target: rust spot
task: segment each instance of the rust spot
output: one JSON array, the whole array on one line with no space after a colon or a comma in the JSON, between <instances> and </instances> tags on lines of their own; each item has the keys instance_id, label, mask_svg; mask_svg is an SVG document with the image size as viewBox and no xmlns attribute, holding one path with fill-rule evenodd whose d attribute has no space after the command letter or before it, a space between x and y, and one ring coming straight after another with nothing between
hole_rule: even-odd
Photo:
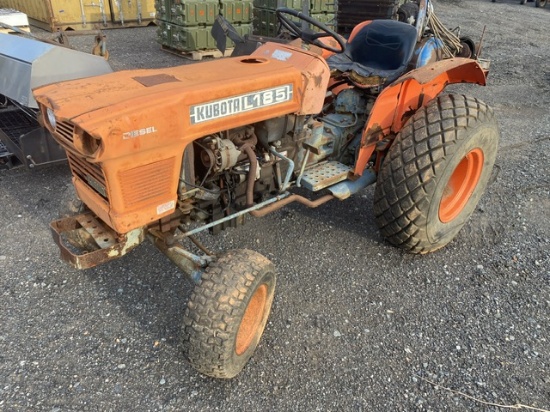
<instances>
[{"instance_id":1,"label":"rust spot","mask_svg":"<svg viewBox=\"0 0 550 412\"><path fill-rule=\"evenodd\" d=\"M366 133L366 137L362 146L367 146L376 142L384 138L384 135L382 127L378 124L374 124L368 129Z\"/></svg>"},{"instance_id":2,"label":"rust spot","mask_svg":"<svg viewBox=\"0 0 550 412\"><path fill-rule=\"evenodd\" d=\"M323 84L323 76L321 75L317 75L313 76L314 83L316 87L321 87Z\"/></svg>"},{"instance_id":3,"label":"rust spot","mask_svg":"<svg viewBox=\"0 0 550 412\"><path fill-rule=\"evenodd\" d=\"M121 257L140 244L145 238L145 233L143 229L136 229L125 234L120 234L116 233L103 224L91 213L83 214L54 221L50 223L50 227L53 238L60 250L62 259L70 263L75 267L79 269L87 269L115 259ZM83 229L88 233L88 229L95 234L85 238L86 244L75 244L71 242L72 238L66 235L79 229ZM109 239L102 247L97 243L97 239ZM86 222L93 226L87 228L83 227L81 222ZM89 250L87 245L94 246L92 243L96 245ZM69 245L64 244L69 239Z\"/></svg>"}]
</instances>

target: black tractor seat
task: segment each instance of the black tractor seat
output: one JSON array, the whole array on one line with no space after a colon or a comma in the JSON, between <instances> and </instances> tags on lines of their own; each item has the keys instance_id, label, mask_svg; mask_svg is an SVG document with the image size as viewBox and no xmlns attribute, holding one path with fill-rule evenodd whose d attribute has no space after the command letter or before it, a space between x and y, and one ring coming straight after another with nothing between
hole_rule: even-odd
<instances>
[{"instance_id":1,"label":"black tractor seat","mask_svg":"<svg viewBox=\"0 0 550 412\"><path fill-rule=\"evenodd\" d=\"M385 85L394 81L405 72L414 52L417 36L417 31L415 27L403 22L392 20L374 20L366 25L347 43L345 52L331 56L327 61L330 68L345 72L352 72L362 77L379 76Z\"/></svg>"}]
</instances>

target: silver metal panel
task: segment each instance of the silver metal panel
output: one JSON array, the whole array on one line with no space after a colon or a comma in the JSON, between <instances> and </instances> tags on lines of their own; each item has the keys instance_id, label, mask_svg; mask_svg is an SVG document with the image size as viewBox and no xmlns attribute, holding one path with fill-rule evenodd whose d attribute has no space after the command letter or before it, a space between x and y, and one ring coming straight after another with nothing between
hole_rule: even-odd
<instances>
[{"instance_id":1,"label":"silver metal panel","mask_svg":"<svg viewBox=\"0 0 550 412\"><path fill-rule=\"evenodd\" d=\"M62 81L88 77L112 72L110 65L101 57L54 45L14 35L0 34L0 93L25 106L32 108L39 108L32 94L32 89L39 86Z\"/></svg>"}]
</instances>

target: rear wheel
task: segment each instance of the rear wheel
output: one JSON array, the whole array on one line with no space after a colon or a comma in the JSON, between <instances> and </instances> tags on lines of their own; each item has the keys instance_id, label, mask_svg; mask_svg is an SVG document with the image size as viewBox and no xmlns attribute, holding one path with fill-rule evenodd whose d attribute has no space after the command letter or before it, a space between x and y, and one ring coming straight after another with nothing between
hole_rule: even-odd
<instances>
[{"instance_id":1,"label":"rear wheel","mask_svg":"<svg viewBox=\"0 0 550 412\"><path fill-rule=\"evenodd\" d=\"M254 352L266 325L273 300L276 280L274 265L266 258L258 253L248 250L235 250L224 255L206 269L199 284L195 288L189 301L184 317L184 329L183 350L186 357L194 368L206 375L218 378L232 378L240 372Z\"/></svg>"},{"instance_id":2,"label":"rear wheel","mask_svg":"<svg viewBox=\"0 0 550 412\"><path fill-rule=\"evenodd\" d=\"M535 4L537 8L538 7L545 7L547 2L547 0L536 0Z\"/></svg>"},{"instance_id":3,"label":"rear wheel","mask_svg":"<svg viewBox=\"0 0 550 412\"><path fill-rule=\"evenodd\" d=\"M439 96L415 114L404 126L393 143L379 173L375 192L374 207L377 223L383 236L393 244L414 253L427 253L441 248L453 239L473 212L488 182L496 156L499 134L492 109L478 99L453 94Z\"/></svg>"}]
</instances>

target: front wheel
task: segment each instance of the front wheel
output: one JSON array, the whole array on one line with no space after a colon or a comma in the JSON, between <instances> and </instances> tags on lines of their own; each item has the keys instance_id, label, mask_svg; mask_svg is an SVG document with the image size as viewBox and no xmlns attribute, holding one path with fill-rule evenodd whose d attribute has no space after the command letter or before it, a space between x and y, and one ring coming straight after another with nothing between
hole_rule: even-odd
<instances>
[{"instance_id":1,"label":"front wheel","mask_svg":"<svg viewBox=\"0 0 550 412\"><path fill-rule=\"evenodd\" d=\"M425 107L419 109L401 130L390 148L379 173L374 198L374 210L377 223L382 234L390 243L414 253L428 253L443 247L453 239L473 212L488 183L496 156L499 137L498 127L492 109L484 103L471 97L450 94L438 96Z\"/></svg>"},{"instance_id":2,"label":"front wheel","mask_svg":"<svg viewBox=\"0 0 550 412\"><path fill-rule=\"evenodd\" d=\"M268 259L258 253L248 250L236 250L227 253L211 264L206 270L191 296L184 317L184 336L182 344L184 354L194 368L206 375L217 378L232 378L240 372L253 354L264 331L273 301L276 278L274 266Z\"/></svg>"},{"instance_id":3,"label":"front wheel","mask_svg":"<svg viewBox=\"0 0 550 412\"><path fill-rule=\"evenodd\" d=\"M547 0L536 0L535 4L537 8L538 7L545 7L547 2Z\"/></svg>"}]
</instances>

